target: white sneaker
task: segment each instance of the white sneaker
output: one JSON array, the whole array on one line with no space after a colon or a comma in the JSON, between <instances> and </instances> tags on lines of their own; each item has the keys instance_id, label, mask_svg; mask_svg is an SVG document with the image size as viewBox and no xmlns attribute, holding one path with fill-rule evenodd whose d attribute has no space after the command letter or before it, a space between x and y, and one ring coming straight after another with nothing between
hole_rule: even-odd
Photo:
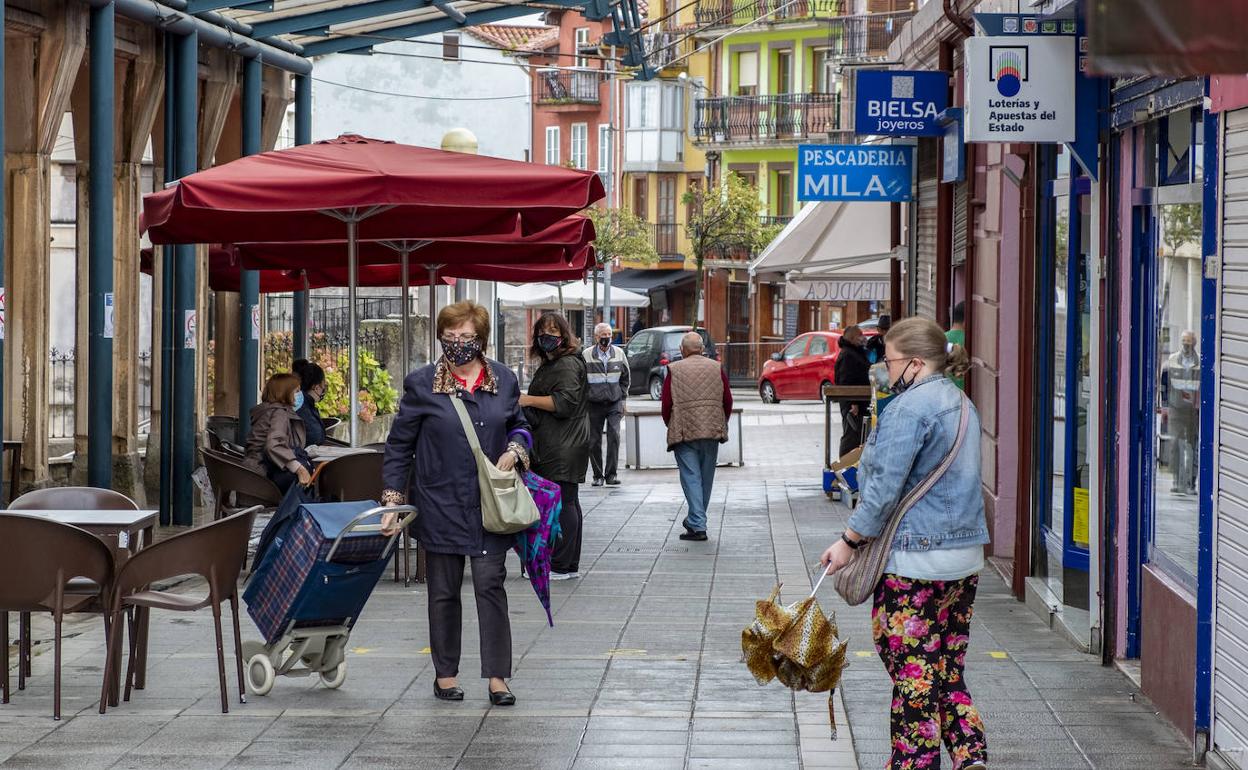
<instances>
[{"instance_id":1,"label":"white sneaker","mask_svg":"<svg viewBox=\"0 0 1248 770\"><path fill-rule=\"evenodd\" d=\"M564 573L552 571L550 575L550 581L558 581L576 579L581 578L579 572Z\"/></svg>"}]
</instances>

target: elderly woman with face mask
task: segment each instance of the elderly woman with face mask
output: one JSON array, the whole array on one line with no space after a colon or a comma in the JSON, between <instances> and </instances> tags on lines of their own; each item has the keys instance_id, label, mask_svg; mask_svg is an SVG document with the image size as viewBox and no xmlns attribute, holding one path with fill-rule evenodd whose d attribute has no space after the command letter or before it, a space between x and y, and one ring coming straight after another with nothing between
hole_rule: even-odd
<instances>
[{"instance_id":1,"label":"elderly woman with face mask","mask_svg":"<svg viewBox=\"0 0 1248 770\"><path fill-rule=\"evenodd\" d=\"M462 625L461 588L466 560L470 565L480 631L481 678L488 679L488 698L494 706L511 706L517 701L505 681L511 676L512 642L505 585L507 555L515 536L491 534L483 527L477 466L465 429L451 399L462 402L485 455L503 471L527 464L530 441L527 422L519 406L520 391L516 377L508 367L483 355L489 334L488 310L468 300L447 306L438 314L436 327L443 353L438 360L411 373L405 379L403 397L386 445L383 472L385 505L414 504L420 513L413 532L427 553L427 580L430 645L435 672L434 695L440 700L461 701L466 696L458 684ZM383 519L383 532L395 533L396 514Z\"/></svg>"}]
</instances>

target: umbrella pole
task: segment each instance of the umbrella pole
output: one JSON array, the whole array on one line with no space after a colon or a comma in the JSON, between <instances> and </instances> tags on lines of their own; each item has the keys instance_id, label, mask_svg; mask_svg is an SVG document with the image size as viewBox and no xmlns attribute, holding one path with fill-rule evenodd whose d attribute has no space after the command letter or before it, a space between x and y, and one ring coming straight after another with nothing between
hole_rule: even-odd
<instances>
[{"instance_id":1,"label":"umbrella pole","mask_svg":"<svg viewBox=\"0 0 1248 770\"><path fill-rule=\"evenodd\" d=\"M432 264L427 266L428 272L429 300L428 342L429 354L428 363L432 363L438 359L436 353L437 339L436 325L437 303L436 291L437 287L437 276L440 265Z\"/></svg>"},{"instance_id":2,"label":"umbrella pole","mask_svg":"<svg viewBox=\"0 0 1248 770\"><path fill-rule=\"evenodd\" d=\"M359 398L358 385L358 324L356 302L358 275L358 248L357 239L358 219L353 215L347 219L348 241L348 264L349 347L349 442L352 447L356 446L358 435Z\"/></svg>"},{"instance_id":3,"label":"umbrella pole","mask_svg":"<svg viewBox=\"0 0 1248 770\"><path fill-rule=\"evenodd\" d=\"M401 358L403 375L406 376L410 371L410 355L411 349L409 333L410 315L409 297L410 293L409 260L410 250L405 246L401 253L402 287L403 300L402 305L402 332L401 337L403 350Z\"/></svg>"}]
</instances>

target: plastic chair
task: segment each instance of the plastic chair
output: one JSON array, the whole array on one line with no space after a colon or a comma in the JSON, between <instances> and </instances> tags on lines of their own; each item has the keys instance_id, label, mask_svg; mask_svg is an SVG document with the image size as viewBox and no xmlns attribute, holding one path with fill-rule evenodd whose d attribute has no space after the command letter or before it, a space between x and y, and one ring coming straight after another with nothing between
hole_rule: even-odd
<instances>
[{"instance_id":1,"label":"plastic chair","mask_svg":"<svg viewBox=\"0 0 1248 770\"><path fill-rule=\"evenodd\" d=\"M214 430L207 430L206 434L209 446L212 450L227 453L241 458L245 456L245 449L224 439Z\"/></svg>"},{"instance_id":2,"label":"plastic chair","mask_svg":"<svg viewBox=\"0 0 1248 770\"><path fill-rule=\"evenodd\" d=\"M139 510L139 505L129 497L114 490L91 487L52 487L28 492L15 499L8 507L10 511L33 510ZM30 612L22 612L19 616L19 652L18 685L20 691L25 689L26 679L32 675L31 664L32 651L31 646ZM99 584L85 579L70 580L68 592L76 594L93 594L99 592Z\"/></svg>"},{"instance_id":3,"label":"plastic chair","mask_svg":"<svg viewBox=\"0 0 1248 770\"><path fill-rule=\"evenodd\" d=\"M113 580L114 560L111 550L101 539L77 527L31 516L0 512L0 542L6 545L4 557L0 559L0 645L5 657L0 687L4 704L10 701L10 684L8 668L8 612L51 612L54 620L54 690L53 717L58 721L61 717L62 624L64 614L71 612L97 612L107 614L107 588ZM69 592L69 584L73 578L83 578L96 588L92 591ZM19 660L19 679L25 661ZM19 656L24 653L19 643Z\"/></svg>"},{"instance_id":4,"label":"plastic chair","mask_svg":"<svg viewBox=\"0 0 1248 770\"><path fill-rule=\"evenodd\" d=\"M139 510L138 504L126 495L110 489L90 487L52 487L28 492L20 496L9 505L10 510Z\"/></svg>"},{"instance_id":5,"label":"plastic chair","mask_svg":"<svg viewBox=\"0 0 1248 770\"><path fill-rule=\"evenodd\" d=\"M225 415L213 415L206 418L206 426L209 432L215 433L222 441L237 444L239 439L239 421L237 417Z\"/></svg>"},{"instance_id":6,"label":"plastic chair","mask_svg":"<svg viewBox=\"0 0 1248 770\"><path fill-rule=\"evenodd\" d=\"M245 702L238 604L238 580L243 566L255 516L260 506L253 507L140 550L118 569L112 585L109 607L112 617L99 712L104 715L108 701L107 694L114 671L116 653L121 643L120 613L131 607L182 612L192 612L211 606L214 619L222 713L228 713L223 637L221 623L221 601L230 601L240 702ZM189 574L199 576L207 582L207 595L202 597L147 588L154 583ZM128 655L124 700L129 702L135 674L135 641L132 634Z\"/></svg>"},{"instance_id":7,"label":"plastic chair","mask_svg":"<svg viewBox=\"0 0 1248 770\"><path fill-rule=\"evenodd\" d=\"M283 494L271 480L245 464L242 459L230 453L205 448L200 450L215 498L214 520L218 520L242 509L258 505L264 508L275 508L282 500ZM226 502L232 494L233 498L232 505Z\"/></svg>"},{"instance_id":8,"label":"plastic chair","mask_svg":"<svg viewBox=\"0 0 1248 770\"><path fill-rule=\"evenodd\" d=\"M368 449L381 448L375 451L346 455L329 461L318 469L317 490L323 501L338 501L381 500L383 489L382 468L384 460L384 444L368 445ZM403 579L405 587L410 585L412 579L410 554L411 550L411 536L404 530L401 550L396 548L394 567L394 581L400 580L400 550L402 554ZM423 557L418 547L417 554L417 582L424 582Z\"/></svg>"}]
</instances>

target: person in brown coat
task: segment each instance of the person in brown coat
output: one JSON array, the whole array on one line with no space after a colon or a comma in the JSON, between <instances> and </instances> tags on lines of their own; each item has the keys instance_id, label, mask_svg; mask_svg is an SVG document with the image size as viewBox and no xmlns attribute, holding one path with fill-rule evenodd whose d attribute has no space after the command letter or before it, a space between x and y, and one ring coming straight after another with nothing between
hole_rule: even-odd
<instances>
[{"instance_id":1,"label":"person in brown coat","mask_svg":"<svg viewBox=\"0 0 1248 770\"><path fill-rule=\"evenodd\" d=\"M681 347L682 358L669 365L661 396L662 416L668 427L668 447L675 455L689 511L682 524L687 531L679 536L681 540L707 541L706 509L711 493L717 462L719 445L728 439L728 421L732 408L732 396L726 372L719 363L703 355L705 342L697 332L690 332L682 338Z\"/></svg>"},{"instance_id":2,"label":"person in brown coat","mask_svg":"<svg viewBox=\"0 0 1248 770\"><path fill-rule=\"evenodd\" d=\"M302 397L300 378L292 373L279 373L269 379L262 392L262 402L251 409L251 431L246 441L244 462L254 470L267 476L284 492L296 481L305 486L311 484L311 461L306 451L306 431L303 421L297 413Z\"/></svg>"}]
</instances>

